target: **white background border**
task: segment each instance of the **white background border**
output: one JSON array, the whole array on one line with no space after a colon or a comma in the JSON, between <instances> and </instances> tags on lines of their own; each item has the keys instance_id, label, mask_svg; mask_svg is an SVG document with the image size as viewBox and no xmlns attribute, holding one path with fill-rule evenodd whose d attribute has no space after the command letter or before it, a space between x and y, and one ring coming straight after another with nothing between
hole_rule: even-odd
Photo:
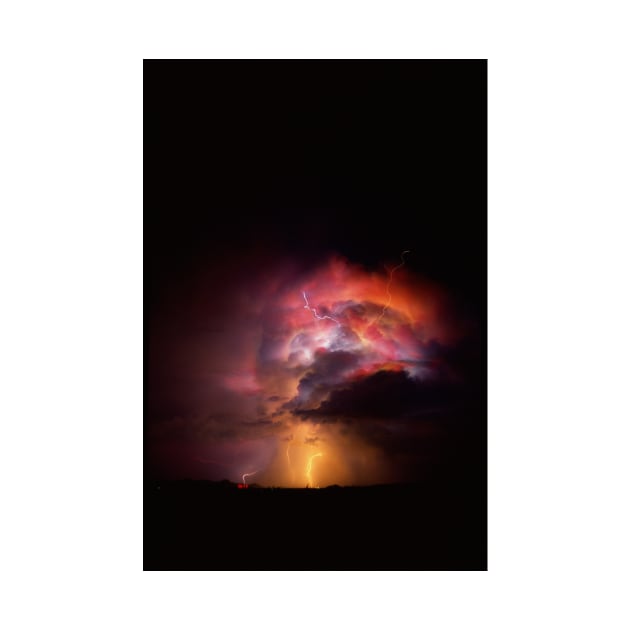
<instances>
[{"instance_id":1,"label":"white background border","mask_svg":"<svg viewBox=\"0 0 630 630\"><path fill-rule=\"evenodd\" d=\"M321 628L628 628L628 471L629 242L630 107L627 3L619 2L356 2L61 2L5 2L0 10L1 81L0 152L0 316L2 527L0 562L4 578L0 625L13 628ZM142 58L489 58L489 220L490 548L488 573L146 573L142 572Z\"/></svg>"}]
</instances>

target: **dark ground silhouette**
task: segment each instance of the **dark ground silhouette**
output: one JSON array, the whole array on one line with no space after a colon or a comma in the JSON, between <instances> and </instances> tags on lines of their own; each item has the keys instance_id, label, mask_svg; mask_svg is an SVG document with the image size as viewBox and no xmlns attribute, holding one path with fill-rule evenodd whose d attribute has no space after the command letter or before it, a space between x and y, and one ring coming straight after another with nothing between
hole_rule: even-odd
<instances>
[{"instance_id":1,"label":"dark ground silhouette","mask_svg":"<svg viewBox=\"0 0 630 630\"><path fill-rule=\"evenodd\" d=\"M332 487L321 489L238 488L235 484L197 481L151 482L145 488L145 523L144 570L483 570L487 569L486 503L465 479L456 484L426 486L413 484L360 487Z\"/></svg>"}]
</instances>

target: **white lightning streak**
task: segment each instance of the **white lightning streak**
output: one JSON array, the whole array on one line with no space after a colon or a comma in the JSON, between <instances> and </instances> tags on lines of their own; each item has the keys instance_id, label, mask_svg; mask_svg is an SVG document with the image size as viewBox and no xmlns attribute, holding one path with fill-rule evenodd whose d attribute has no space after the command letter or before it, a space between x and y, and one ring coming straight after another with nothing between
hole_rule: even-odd
<instances>
[{"instance_id":1,"label":"white lightning streak","mask_svg":"<svg viewBox=\"0 0 630 630\"><path fill-rule=\"evenodd\" d=\"M321 316L317 313L317 309L310 306L307 295L305 291L302 291L305 302L304 308L312 312L313 315L316 319L321 320L327 319L335 322L339 326L341 326L340 322L336 319L332 317L327 315Z\"/></svg>"},{"instance_id":2,"label":"white lightning streak","mask_svg":"<svg viewBox=\"0 0 630 630\"><path fill-rule=\"evenodd\" d=\"M246 477L252 476L261 471L259 470L256 471L252 472L243 474L242 477L244 486L245 485L247 485Z\"/></svg>"}]
</instances>

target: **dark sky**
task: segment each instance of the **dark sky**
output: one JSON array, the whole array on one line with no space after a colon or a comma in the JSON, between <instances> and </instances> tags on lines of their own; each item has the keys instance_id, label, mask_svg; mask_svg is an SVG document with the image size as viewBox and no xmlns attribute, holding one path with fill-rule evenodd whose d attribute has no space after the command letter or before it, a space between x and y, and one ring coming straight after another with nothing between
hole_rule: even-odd
<instances>
[{"instance_id":1,"label":"dark sky","mask_svg":"<svg viewBox=\"0 0 630 630\"><path fill-rule=\"evenodd\" d=\"M292 485L415 480L433 474L485 473L486 254L486 62L257 62L145 62L145 170L146 462L148 475L238 480L251 471L251 481Z\"/></svg>"}]
</instances>

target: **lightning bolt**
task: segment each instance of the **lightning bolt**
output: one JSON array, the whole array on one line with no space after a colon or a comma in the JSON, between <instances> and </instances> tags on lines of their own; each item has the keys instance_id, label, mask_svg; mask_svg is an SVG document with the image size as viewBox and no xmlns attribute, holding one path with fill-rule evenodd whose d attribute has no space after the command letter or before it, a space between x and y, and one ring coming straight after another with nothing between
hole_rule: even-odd
<instances>
[{"instance_id":1,"label":"lightning bolt","mask_svg":"<svg viewBox=\"0 0 630 630\"><path fill-rule=\"evenodd\" d=\"M307 464L305 473L307 480L307 487L318 487L313 485L312 472L313 459L323 456L323 452L318 452L310 457Z\"/></svg>"},{"instance_id":2,"label":"lightning bolt","mask_svg":"<svg viewBox=\"0 0 630 630\"><path fill-rule=\"evenodd\" d=\"M386 291L388 298L386 305L383 308L382 312L376 321L380 321L383 317L391 304L392 299L392 295L390 290L393 279L394 272L404 266L405 262L404 258L406 253L407 255L412 250L404 250L401 254L401 263L390 270L389 275L389 279L387 284Z\"/></svg>"},{"instance_id":3,"label":"lightning bolt","mask_svg":"<svg viewBox=\"0 0 630 630\"><path fill-rule=\"evenodd\" d=\"M252 476L261 471L259 470L256 471L252 472L243 474L242 476L243 484L246 485L247 485L246 477Z\"/></svg>"},{"instance_id":4,"label":"lightning bolt","mask_svg":"<svg viewBox=\"0 0 630 630\"><path fill-rule=\"evenodd\" d=\"M305 302L304 308L312 312L314 318L319 320L323 320L327 319L335 322L339 326L341 326L340 322L336 319L330 316L326 315L321 316L317 313L317 309L311 306L308 299L307 295L305 291L302 291Z\"/></svg>"}]
</instances>

